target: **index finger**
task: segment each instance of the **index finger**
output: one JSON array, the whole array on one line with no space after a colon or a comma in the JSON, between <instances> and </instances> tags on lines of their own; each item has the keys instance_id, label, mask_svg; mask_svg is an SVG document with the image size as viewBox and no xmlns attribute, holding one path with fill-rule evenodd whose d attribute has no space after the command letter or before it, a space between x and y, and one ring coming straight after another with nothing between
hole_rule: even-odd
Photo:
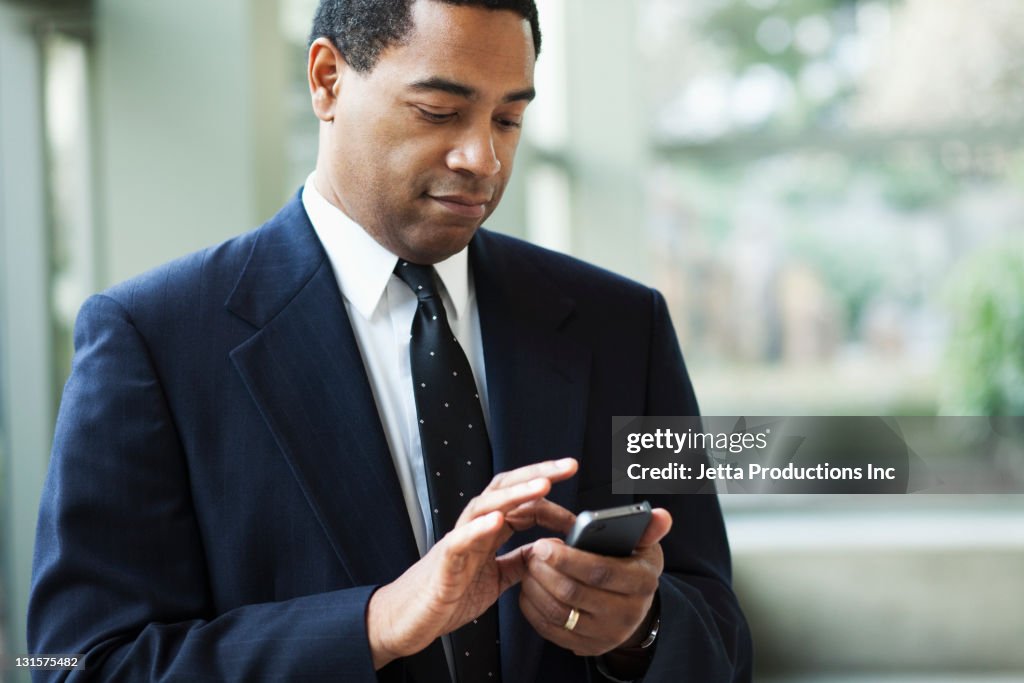
<instances>
[{"instance_id":1,"label":"index finger","mask_svg":"<svg viewBox=\"0 0 1024 683\"><path fill-rule=\"evenodd\" d=\"M663 567L660 549L652 546L643 554L636 554L630 557L618 557L604 556L573 548L556 539L541 539L533 543L529 561L530 570L543 582L554 588L568 580L579 586L624 595L634 595L652 592L657 586L657 578L661 573Z\"/></svg>"},{"instance_id":2,"label":"index finger","mask_svg":"<svg viewBox=\"0 0 1024 683\"><path fill-rule=\"evenodd\" d=\"M578 468L578 462L573 458L565 458L558 460L549 460L524 466L516 469L498 473L493 478L485 490L497 490L539 478L546 478L553 483L570 478L575 474Z\"/></svg>"}]
</instances>

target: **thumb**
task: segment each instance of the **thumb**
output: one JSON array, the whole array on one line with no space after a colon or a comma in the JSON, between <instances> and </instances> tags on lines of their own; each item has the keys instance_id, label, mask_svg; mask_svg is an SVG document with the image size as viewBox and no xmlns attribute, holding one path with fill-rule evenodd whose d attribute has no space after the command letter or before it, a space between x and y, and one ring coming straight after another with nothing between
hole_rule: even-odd
<instances>
[{"instance_id":1,"label":"thumb","mask_svg":"<svg viewBox=\"0 0 1024 683\"><path fill-rule=\"evenodd\" d=\"M673 523L672 517L668 511L662 508L656 508L652 511L652 515L647 527L637 544L636 550L639 551L656 544L667 535L671 528Z\"/></svg>"},{"instance_id":2,"label":"thumb","mask_svg":"<svg viewBox=\"0 0 1024 683\"><path fill-rule=\"evenodd\" d=\"M520 582L528 571L528 562L533 546L532 542L518 547L496 559L499 575L499 591L503 592Z\"/></svg>"}]
</instances>

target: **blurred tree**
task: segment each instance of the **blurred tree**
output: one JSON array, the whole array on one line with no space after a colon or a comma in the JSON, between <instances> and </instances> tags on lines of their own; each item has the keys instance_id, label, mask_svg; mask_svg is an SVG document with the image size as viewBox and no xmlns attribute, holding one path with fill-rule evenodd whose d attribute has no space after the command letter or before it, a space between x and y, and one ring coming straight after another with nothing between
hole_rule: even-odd
<instances>
[{"instance_id":1,"label":"blurred tree","mask_svg":"<svg viewBox=\"0 0 1024 683\"><path fill-rule=\"evenodd\" d=\"M795 76L814 54L797 40L796 29L801 22L822 20L832 27L849 30L853 8L857 5L856 0L790 0L781 2L755 1L715 3L718 7L706 15L703 30L732 55L733 67L741 68L757 63L767 63ZM831 41L825 40L820 51L828 49Z\"/></svg>"},{"instance_id":2,"label":"blurred tree","mask_svg":"<svg viewBox=\"0 0 1024 683\"><path fill-rule=\"evenodd\" d=\"M706 14L701 30L713 40L726 55L734 73L751 75L771 71L786 80L791 97L785 97L776 113L762 122L761 129L801 129L809 124L826 126L842 117L841 113L856 92L855 83L843 65L844 38L855 35L857 30L856 14L857 0L747 0L714 4L718 8Z\"/></svg>"},{"instance_id":3,"label":"blurred tree","mask_svg":"<svg viewBox=\"0 0 1024 683\"><path fill-rule=\"evenodd\" d=\"M947 354L947 383L944 389L944 409L947 414L1024 415L1024 241L1015 239L998 246L980 250L968 258L955 273L947 293L952 315L952 325Z\"/></svg>"}]
</instances>

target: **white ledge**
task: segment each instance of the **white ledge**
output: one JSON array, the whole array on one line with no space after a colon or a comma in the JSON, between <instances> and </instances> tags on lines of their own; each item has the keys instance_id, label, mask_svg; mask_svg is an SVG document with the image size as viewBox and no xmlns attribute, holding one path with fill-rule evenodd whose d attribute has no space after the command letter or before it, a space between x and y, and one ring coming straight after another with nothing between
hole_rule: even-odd
<instances>
[{"instance_id":1,"label":"white ledge","mask_svg":"<svg viewBox=\"0 0 1024 683\"><path fill-rule=\"evenodd\" d=\"M911 550L940 549L944 550L1015 549L1024 552L1024 510L974 510L966 509L918 511L899 510L887 511L873 509L868 511L848 510L837 511L805 510L797 512L763 511L759 514L738 514L727 517L727 526L730 544L734 554L803 550L842 551L856 549L894 549Z\"/></svg>"}]
</instances>

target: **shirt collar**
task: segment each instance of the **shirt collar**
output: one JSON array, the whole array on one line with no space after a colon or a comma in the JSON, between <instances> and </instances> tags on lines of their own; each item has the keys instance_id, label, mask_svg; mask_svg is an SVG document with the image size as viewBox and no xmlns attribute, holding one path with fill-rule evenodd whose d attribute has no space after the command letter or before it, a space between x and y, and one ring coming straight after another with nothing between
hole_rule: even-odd
<instances>
[{"instance_id":1,"label":"shirt collar","mask_svg":"<svg viewBox=\"0 0 1024 683\"><path fill-rule=\"evenodd\" d=\"M328 255L343 295L364 318L369 319L379 305L399 258L383 247L360 226L321 195L314 183L315 171L308 176L302 194L302 202L316 233ZM470 297L468 246L445 260L434 265L451 305L450 311L457 319L466 313Z\"/></svg>"}]
</instances>

